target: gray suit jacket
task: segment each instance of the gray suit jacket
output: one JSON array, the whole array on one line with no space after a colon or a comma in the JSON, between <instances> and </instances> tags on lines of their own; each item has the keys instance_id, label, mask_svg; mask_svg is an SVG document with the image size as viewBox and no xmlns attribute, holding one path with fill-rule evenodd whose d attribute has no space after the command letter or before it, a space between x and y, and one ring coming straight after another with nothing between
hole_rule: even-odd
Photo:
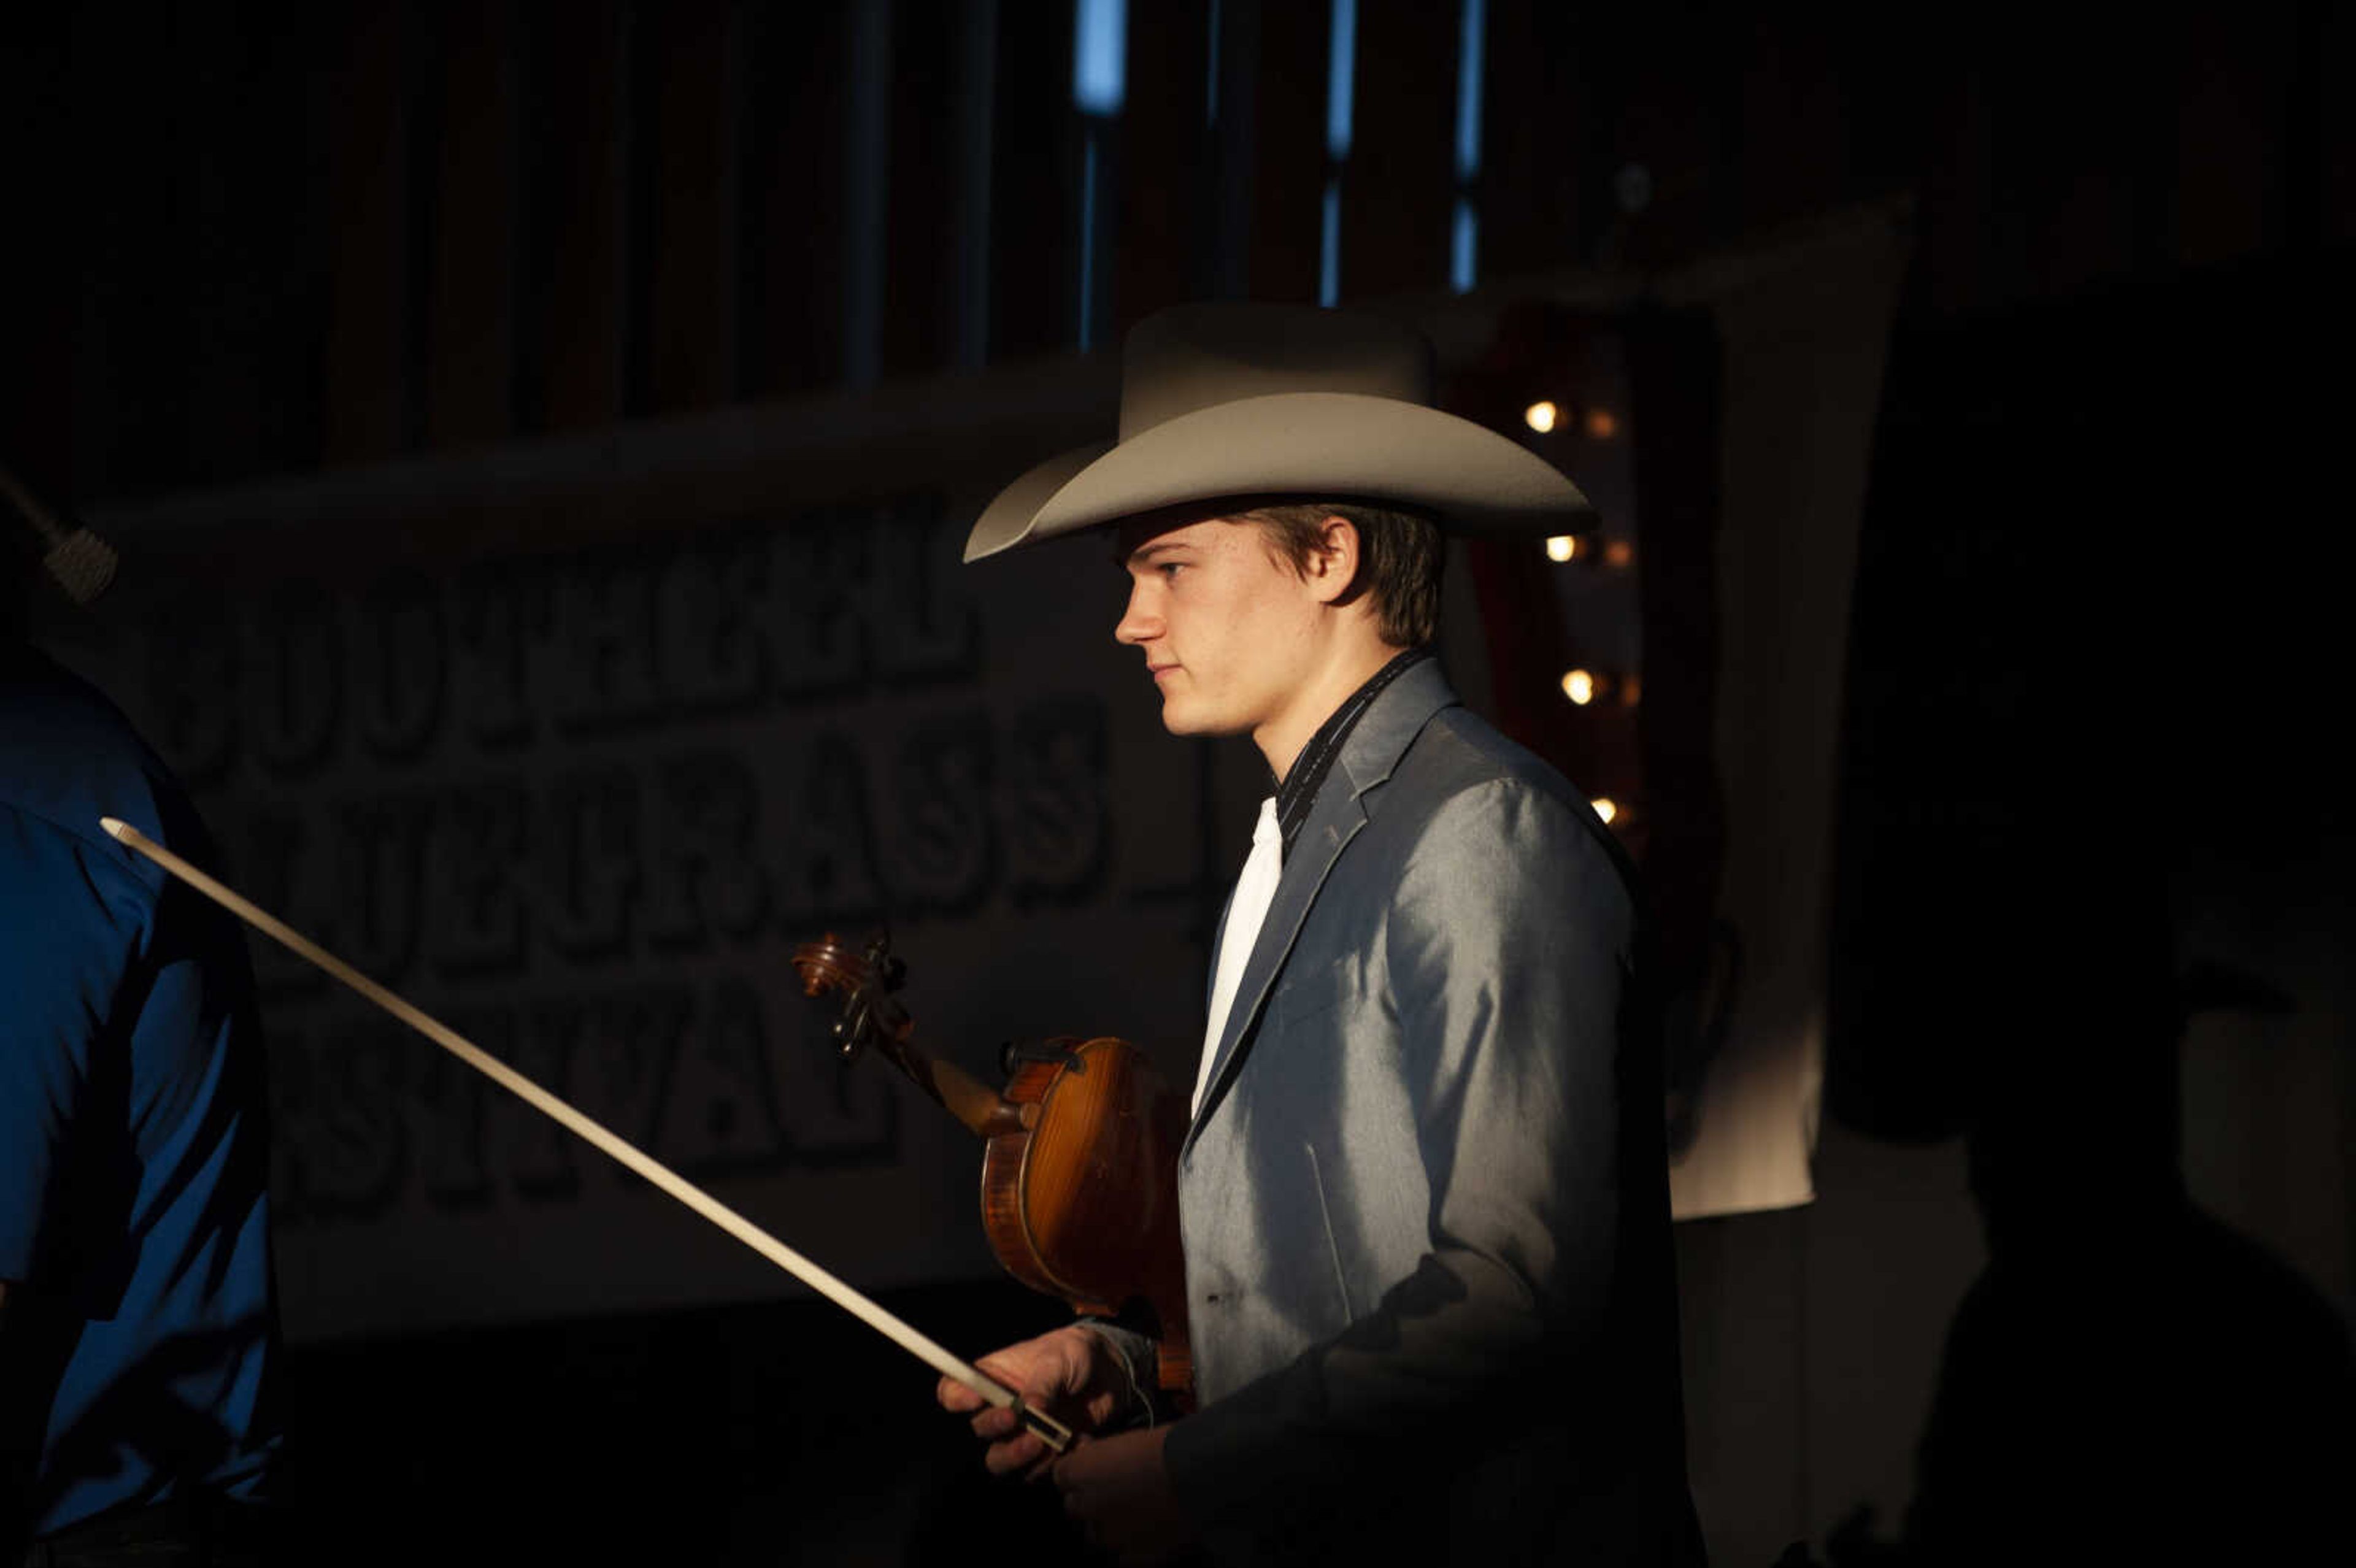
<instances>
[{"instance_id":1,"label":"gray suit jacket","mask_svg":"<svg viewBox=\"0 0 2356 1568\"><path fill-rule=\"evenodd\" d=\"M1624 859L1583 798L1559 775L1458 705L1435 664L1422 664L1383 691L1351 732L1295 843L1243 977L1181 1163L1180 1191L1197 1392L1204 1407L1172 1431L1165 1459L1180 1500L1237 1554L1288 1561L1412 1552L1450 1561L1688 1561L1697 1545L1684 1480L1657 1073L1624 1016L1637 928Z\"/></svg>"}]
</instances>

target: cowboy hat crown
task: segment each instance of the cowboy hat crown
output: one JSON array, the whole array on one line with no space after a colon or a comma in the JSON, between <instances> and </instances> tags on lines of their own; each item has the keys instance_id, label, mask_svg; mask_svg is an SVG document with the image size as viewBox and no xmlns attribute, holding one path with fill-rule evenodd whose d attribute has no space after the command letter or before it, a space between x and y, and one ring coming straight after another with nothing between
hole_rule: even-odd
<instances>
[{"instance_id":1,"label":"cowboy hat crown","mask_svg":"<svg viewBox=\"0 0 2356 1568\"><path fill-rule=\"evenodd\" d=\"M1411 507L1466 533L1531 538L1572 531L1592 520L1593 509L1573 483L1540 457L1487 428L1434 408L1432 351L1418 332L1384 319L1305 306L1219 302L1171 307L1140 322L1124 340L1119 440L1063 453L1024 473L989 505L970 531L966 561L1164 507L1243 497L1357 501Z\"/></svg>"}]
</instances>

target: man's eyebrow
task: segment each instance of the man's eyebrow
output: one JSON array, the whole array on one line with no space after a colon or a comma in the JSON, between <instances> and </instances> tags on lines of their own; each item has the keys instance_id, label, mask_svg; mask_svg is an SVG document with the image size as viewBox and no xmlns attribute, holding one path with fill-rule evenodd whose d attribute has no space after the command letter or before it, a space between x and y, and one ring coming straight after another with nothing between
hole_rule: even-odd
<instances>
[{"instance_id":1,"label":"man's eyebrow","mask_svg":"<svg viewBox=\"0 0 2356 1568\"><path fill-rule=\"evenodd\" d=\"M1186 542L1163 540L1150 542L1138 548L1128 555L1122 564L1132 566L1149 564L1161 554L1191 551L1194 547Z\"/></svg>"}]
</instances>

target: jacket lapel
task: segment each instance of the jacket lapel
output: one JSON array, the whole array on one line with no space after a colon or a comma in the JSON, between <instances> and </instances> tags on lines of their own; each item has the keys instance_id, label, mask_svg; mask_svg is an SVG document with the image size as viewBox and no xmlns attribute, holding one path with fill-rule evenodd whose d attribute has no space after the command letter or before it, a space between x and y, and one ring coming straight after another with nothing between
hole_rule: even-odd
<instances>
[{"instance_id":1,"label":"jacket lapel","mask_svg":"<svg viewBox=\"0 0 2356 1568\"><path fill-rule=\"evenodd\" d=\"M1404 672L1373 701L1346 739L1289 854L1218 1042L1215 1065L1182 1155L1215 1112L1255 1036L1260 1012L1334 863L1369 819L1369 795L1388 778L1408 747L1436 713L1458 701L1434 660L1427 660Z\"/></svg>"}]
</instances>

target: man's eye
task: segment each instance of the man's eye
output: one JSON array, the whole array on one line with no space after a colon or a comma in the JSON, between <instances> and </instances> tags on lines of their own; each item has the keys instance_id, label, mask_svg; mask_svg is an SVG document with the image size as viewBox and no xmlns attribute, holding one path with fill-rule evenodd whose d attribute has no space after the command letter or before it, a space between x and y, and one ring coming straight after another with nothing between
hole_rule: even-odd
<instances>
[{"instance_id":1,"label":"man's eye","mask_svg":"<svg viewBox=\"0 0 2356 1568\"><path fill-rule=\"evenodd\" d=\"M1156 568L1166 579L1174 577L1182 568L1182 563L1169 561L1158 562Z\"/></svg>"}]
</instances>

